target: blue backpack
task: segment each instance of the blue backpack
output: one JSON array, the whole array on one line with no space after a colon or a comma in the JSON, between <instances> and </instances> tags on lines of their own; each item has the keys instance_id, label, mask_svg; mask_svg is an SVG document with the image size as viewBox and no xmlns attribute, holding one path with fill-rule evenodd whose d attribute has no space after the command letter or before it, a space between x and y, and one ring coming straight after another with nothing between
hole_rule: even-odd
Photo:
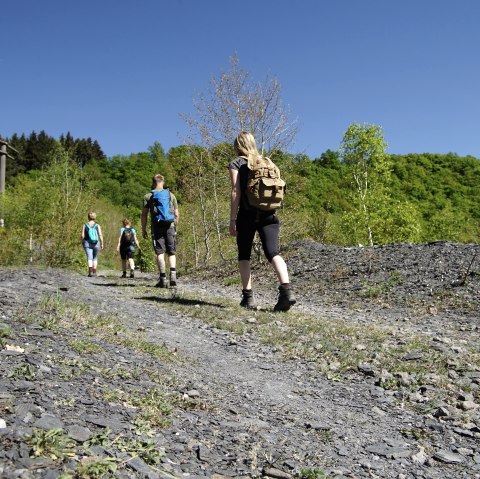
<instances>
[{"instance_id":1,"label":"blue backpack","mask_svg":"<svg viewBox=\"0 0 480 479\"><path fill-rule=\"evenodd\" d=\"M90 227L87 222L85 225L86 238L91 244L95 244L97 243L99 238L98 233L98 225L95 223L93 227Z\"/></svg>"},{"instance_id":2,"label":"blue backpack","mask_svg":"<svg viewBox=\"0 0 480 479\"><path fill-rule=\"evenodd\" d=\"M171 199L170 192L167 188L162 190L152 190L152 199L154 207L154 213L152 213L152 217L156 222L168 224L172 223L174 220L174 214L171 207Z\"/></svg>"}]
</instances>

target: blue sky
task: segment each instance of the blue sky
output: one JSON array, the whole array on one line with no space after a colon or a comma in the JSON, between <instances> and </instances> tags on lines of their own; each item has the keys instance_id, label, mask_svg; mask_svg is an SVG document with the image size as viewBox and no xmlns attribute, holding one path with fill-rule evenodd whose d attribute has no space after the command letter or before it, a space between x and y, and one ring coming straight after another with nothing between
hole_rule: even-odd
<instances>
[{"instance_id":1,"label":"blue sky","mask_svg":"<svg viewBox=\"0 0 480 479\"><path fill-rule=\"evenodd\" d=\"M43 130L55 137L70 130L74 136L97 139L107 156L144 151L157 140L167 149L180 144L188 129L178 114L191 112L193 94L206 90L210 77L228 68L229 57L236 51L241 65L258 81L273 75L283 84L283 100L302 124L291 152L304 152L314 159L327 149L337 149L348 125L354 121L382 125L390 153L455 153L480 157L480 0L245 0L238 2L227 0L16 0L2 2L2 26L0 30L0 133L3 137Z\"/></svg>"}]
</instances>

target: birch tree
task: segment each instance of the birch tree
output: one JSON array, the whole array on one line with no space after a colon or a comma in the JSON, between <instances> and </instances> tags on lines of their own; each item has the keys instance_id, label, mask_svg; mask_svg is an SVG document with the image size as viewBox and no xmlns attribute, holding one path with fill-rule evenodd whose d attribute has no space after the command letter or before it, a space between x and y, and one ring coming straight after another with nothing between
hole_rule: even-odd
<instances>
[{"instance_id":1,"label":"birch tree","mask_svg":"<svg viewBox=\"0 0 480 479\"><path fill-rule=\"evenodd\" d=\"M352 213L345 218L350 224L350 230L354 233L355 239L361 239L366 237L369 245L389 243L399 241L415 242L420 238L420 216L414 205L406 201L393 200L390 192L391 174L393 164L391 156L386 153L387 144L384 139L382 127L374 125L353 123L348 128L343 138L340 150L340 154L344 161L351 171L356 192L357 206Z\"/></svg>"},{"instance_id":2,"label":"birch tree","mask_svg":"<svg viewBox=\"0 0 480 479\"><path fill-rule=\"evenodd\" d=\"M384 139L382 127L374 125L353 123L347 129L344 135L340 148L340 154L352 173L361 212L363 217L363 221L367 231L368 241L371 247L374 243L374 240L372 231L370 201L374 193L374 187L378 196L381 184L387 184L390 176L390 167L386 151L387 145Z\"/></svg>"}]
</instances>

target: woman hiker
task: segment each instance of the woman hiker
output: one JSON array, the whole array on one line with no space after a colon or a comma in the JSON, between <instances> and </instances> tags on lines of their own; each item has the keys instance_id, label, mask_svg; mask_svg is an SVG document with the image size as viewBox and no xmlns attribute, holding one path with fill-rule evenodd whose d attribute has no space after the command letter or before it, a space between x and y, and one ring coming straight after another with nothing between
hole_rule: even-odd
<instances>
[{"instance_id":1,"label":"woman hiker","mask_svg":"<svg viewBox=\"0 0 480 479\"><path fill-rule=\"evenodd\" d=\"M296 302L290 284L286 263L279 254L279 230L280 224L275 210L269 211L263 211L250 206L247 199L246 192L249 171L248 166L248 159L254 160L260 157L256 145L255 138L251 133L241 132L234 141L234 147L237 157L229 164L229 170L231 183L230 235L236 236L238 252L239 269L242 285L242 298L240 305L248 309L255 309L252 287L250 260L252 247L255 233L259 233L265 256L272 265L279 282L279 293L278 300L274 307L274 311L287 311Z\"/></svg>"},{"instance_id":2,"label":"woman hiker","mask_svg":"<svg viewBox=\"0 0 480 479\"><path fill-rule=\"evenodd\" d=\"M135 247L136 245L140 250L140 246L135 229L131 227L131 221L125 218L122 222L123 226L120 230L120 235L118 241L117 250L120 254L122 262L122 278L127 278L127 260L130 268L130 278L134 278L134 273L135 265L134 261Z\"/></svg>"},{"instance_id":3,"label":"woman hiker","mask_svg":"<svg viewBox=\"0 0 480 479\"><path fill-rule=\"evenodd\" d=\"M96 212L88 212L88 221L82 226L81 239L87 257L88 269L88 277L96 276L97 272L97 259L100 248L103 250L103 237L101 227L96 221Z\"/></svg>"}]
</instances>

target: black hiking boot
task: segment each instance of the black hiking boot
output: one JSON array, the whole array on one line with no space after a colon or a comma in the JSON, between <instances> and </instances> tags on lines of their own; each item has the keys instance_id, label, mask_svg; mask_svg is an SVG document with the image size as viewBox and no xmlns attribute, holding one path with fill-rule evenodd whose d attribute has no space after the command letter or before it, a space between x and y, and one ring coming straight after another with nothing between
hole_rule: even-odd
<instances>
[{"instance_id":1,"label":"black hiking boot","mask_svg":"<svg viewBox=\"0 0 480 479\"><path fill-rule=\"evenodd\" d=\"M175 287L177 286L176 277L176 272L170 272L170 285L171 287Z\"/></svg>"},{"instance_id":2,"label":"black hiking boot","mask_svg":"<svg viewBox=\"0 0 480 479\"><path fill-rule=\"evenodd\" d=\"M132 269L130 273L130 278L134 278L134 272Z\"/></svg>"},{"instance_id":3,"label":"black hiking boot","mask_svg":"<svg viewBox=\"0 0 480 479\"><path fill-rule=\"evenodd\" d=\"M240 306L247 309L256 309L256 305L255 305L253 296L253 292L250 288L250 290L246 289L242 289L242 299L240 303Z\"/></svg>"},{"instance_id":4,"label":"black hiking boot","mask_svg":"<svg viewBox=\"0 0 480 479\"><path fill-rule=\"evenodd\" d=\"M126 278L127 276L125 271L124 271L121 276L121 278Z\"/></svg>"},{"instance_id":5,"label":"black hiking boot","mask_svg":"<svg viewBox=\"0 0 480 479\"><path fill-rule=\"evenodd\" d=\"M168 282L166 278L162 277L160 277L158 283L157 281L156 287L161 288L168 288Z\"/></svg>"},{"instance_id":6,"label":"black hiking boot","mask_svg":"<svg viewBox=\"0 0 480 479\"><path fill-rule=\"evenodd\" d=\"M290 283L285 285L279 285L279 296L276 304L274 307L274 311L287 311L297 302L290 287Z\"/></svg>"}]
</instances>

